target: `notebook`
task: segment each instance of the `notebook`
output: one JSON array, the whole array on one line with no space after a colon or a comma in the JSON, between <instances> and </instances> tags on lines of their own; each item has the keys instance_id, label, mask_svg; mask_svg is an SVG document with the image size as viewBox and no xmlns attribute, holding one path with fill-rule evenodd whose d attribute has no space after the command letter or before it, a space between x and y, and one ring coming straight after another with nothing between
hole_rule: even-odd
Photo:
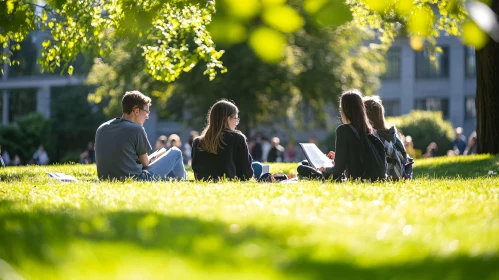
<instances>
[{"instance_id":1,"label":"notebook","mask_svg":"<svg viewBox=\"0 0 499 280\"><path fill-rule=\"evenodd\" d=\"M58 172L50 172L48 173L49 177L53 178L59 181L64 183L73 182L78 182L76 178L73 177L73 176Z\"/></svg>"},{"instance_id":2,"label":"notebook","mask_svg":"<svg viewBox=\"0 0 499 280\"><path fill-rule=\"evenodd\" d=\"M334 166L331 159L330 159L313 143L301 143L298 145L300 145L308 161L311 165L317 169L323 167L332 167Z\"/></svg>"}]
</instances>

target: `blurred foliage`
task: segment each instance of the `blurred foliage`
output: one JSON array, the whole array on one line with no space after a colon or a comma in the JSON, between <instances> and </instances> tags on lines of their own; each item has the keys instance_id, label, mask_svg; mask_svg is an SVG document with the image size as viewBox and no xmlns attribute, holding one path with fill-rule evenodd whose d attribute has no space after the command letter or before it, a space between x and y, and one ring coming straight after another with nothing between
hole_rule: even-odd
<instances>
[{"instance_id":1,"label":"blurred foliage","mask_svg":"<svg viewBox=\"0 0 499 280\"><path fill-rule=\"evenodd\" d=\"M54 147L54 152L52 158L54 162L70 162L68 161L79 162L79 154L86 150L88 142L95 141L95 132L100 124L105 121L105 117L102 108L97 105L87 101L88 92L92 89L82 86L68 86L66 87L53 87L51 90L51 102L52 142L49 144Z\"/></svg>"},{"instance_id":2,"label":"blurred foliage","mask_svg":"<svg viewBox=\"0 0 499 280\"><path fill-rule=\"evenodd\" d=\"M18 118L16 122L9 124L0 126L0 143L2 143L2 150L7 150L13 159L14 154L18 154L23 162L27 162L31 159L34 152L38 149L39 145L43 145L48 154L50 159L52 160L51 156L53 155L56 147L52 145L52 123L41 115L37 113L32 113L22 117Z\"/></svg>"},{"instance_id":3,"label":"blurred foliage","mask_svg":"<svg viewBox=\"0 0 499 280\"><path fill-rule=\"evenodd\" d=\"M245 43L226 45L225 55L220 60L231 70L211 82L202 75L203 69L197 65L190 73L185 73L174 84L157 81L146 72L139 52L125 44L118 45L109 57L103 60L96 60L88 79L89 83L97 86L95 92L89 97L92 102L103 104L106 115L112 116L121 114L121 97L126 90L137 89L151 95L160 118L173 117L193 126L202 127L209 107L218 99L225 98L232 100L239 106L241 118L240 128L246 132L257 124L264 122L285 124L287 117L295 121L293 125L304 126L326 125L326 113L323 108L325 104L336 104L339 93L348 88L358 88L369 94L374 93L380 84L378 78L384 69L383 48L373 50L364 45L363 41L375 38L374 32L348 24L338 28L317 28L313 22L306 21L302 29L285 37L287 41L282 62L275 64L269 64L259 59L257 53L253 52L251 46ZM314 123L304 123L304 104L308 104L315 111Z\"/></svg>"},{"instance_id":4,"label":"blurred foliage","mask_svg":"<svg viewBox=\"0 0 499 280\"><path fill-rule=\"evenodd\" d=\"M387 118L387 122L391 125L396 126L397 129L406 136L410 135L412 137L414 144L414 148L420 150L424 153L431 142L435 142L438 147L437 155L446 155L447 151L451 148L451 144L454 134L452 126L450 122L443 119L442 112L420 111L410 111L412 113L398 117L391 117Z\"/></svg>"},{"instance_id":5,"label":"blurred foliage","mask_svg":"<svg viewBox=\"0 0 499 280\"><path fill-rule=\"evenodd\" d=\"M5 48L0 60L13 64L19 62L12 59L12 53L22 48L19 44L27 37L30 31L38 29L50 32L52 38L43 42L43 47L39 61L42 71L66 70L70 75L74 69L71 64L80 52L102 57L113 53L116 42L125 42L142 53L146 71L157 80L170 81L177 79L182 72L190 70L202 60L206 65L205 73L213 80L217 73L227 71L220 61L223 51L216 50L214 41L228 45L247 42L259 58L270 63L278 63L284 58L287 43L286 36L302 29L307 21L318 27L337 27L351 21L361 28L368 28L377 32L386 49L402 25L407 28L407 35L434 45L439 34L462 35L465 43L480 48L488 38L477 25L461 23L469 20L465 7L465 0L423 0L419 1L403 0L209 0L202 1L190 0L174 0L170 1L148 0L131 1L127 0L110 1L82 0L48 0L42 7L28 0L0 0L0 43Z\"/></svg>"}]
</instances>

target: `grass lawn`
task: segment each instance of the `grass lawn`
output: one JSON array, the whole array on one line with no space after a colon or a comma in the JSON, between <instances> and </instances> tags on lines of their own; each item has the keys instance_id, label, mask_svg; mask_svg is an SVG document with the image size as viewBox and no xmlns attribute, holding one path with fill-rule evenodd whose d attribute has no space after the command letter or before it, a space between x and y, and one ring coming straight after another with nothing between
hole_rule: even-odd
<instances>
[{"instance_id":1,"label":"grass lawn","mask_svg":"<svg viewBox=\"0 0 499 280\"><path fill-rule=\"evenodd\" d=\"M126 182L122 183L95 182L96 172L94 165L68 165L41 167L0 168L0 279L141 279L461 279L499 279L499 175L488 175L488 171L499 172L499 157L477 156L418 160L415 166L415 180L408 182L366 183L349 182L344 184L302 181L297 184L223 183L212 184L191 182L173 183ZM80 183L62 184L47 177L47 171L60 171L79 178ZM295 170L296 164L274 164L270 171L290 173Z\"/></svg>"}]
</instances>

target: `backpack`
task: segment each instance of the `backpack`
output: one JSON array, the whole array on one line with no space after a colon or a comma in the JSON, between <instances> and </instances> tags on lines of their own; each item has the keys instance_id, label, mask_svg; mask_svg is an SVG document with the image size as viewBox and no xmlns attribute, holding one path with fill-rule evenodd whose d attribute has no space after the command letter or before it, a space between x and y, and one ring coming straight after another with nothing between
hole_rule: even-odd
<instances>
[{"instance_id":1,"label":"backpack","mask_svg":"<svg viewBox=\"0 0 499 280\"><path fill-rule=\"evenodd\" d=\"M363 172L362 179L369 179L372 181L384 180L386 177L386 159L385 148L383 144L379 138L374 135L369 133L360 135L357 130L353 125L349 125L359 139L361 144L361 161L363 168Z\"/></svg>"},{"instance_id":2,"label":"backpack","mask_svg":"<svg viewBox=\"0 0 499 280\"><path fill-rule=\"evenodd\" d=\"M395 180L399 180L407 177L405 173L405 160L403 154L398 150L396 146L395 141L391 141L386 139L375 132L375 136L377 136L381 141L383 143L386 156L387 168L387 176Z\"/></svg>"}]
</instances>

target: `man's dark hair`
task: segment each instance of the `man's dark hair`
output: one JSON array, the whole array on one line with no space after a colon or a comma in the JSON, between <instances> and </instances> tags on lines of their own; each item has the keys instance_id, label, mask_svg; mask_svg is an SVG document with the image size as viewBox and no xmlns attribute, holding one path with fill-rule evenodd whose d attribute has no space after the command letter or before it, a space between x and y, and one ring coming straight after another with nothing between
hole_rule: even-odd
<instances>
[{"instance_id":1,"label":"man's dark hair","mask_svg":"<svg viewBox=\"0 0 499 280\"><path fill-rule=\"evenodd\" d=\"M123 97L122 102L122 109L123 113L130 114L135 108L139 108L142 109L147 105L151 105L151 99L140 92L138 91L127 91Z\"/></svg>"}]
</instances>

